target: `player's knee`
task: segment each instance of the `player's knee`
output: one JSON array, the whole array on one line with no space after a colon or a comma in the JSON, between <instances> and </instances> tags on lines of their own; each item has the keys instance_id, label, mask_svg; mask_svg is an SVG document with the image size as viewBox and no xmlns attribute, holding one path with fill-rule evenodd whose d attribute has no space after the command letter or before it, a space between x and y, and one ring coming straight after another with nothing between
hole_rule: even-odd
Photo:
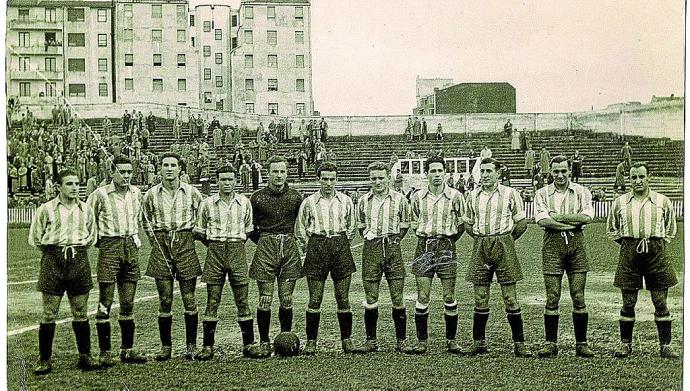
<instances>
[{"instance_id":1,"label":"player's knee","mask_svg":"<svg viewBox=\"0 0 690 391\"><path fill-rule=\"evenodd\" d=\"M159 311L162 313L170 313L172 309L173 300L172 296L168 296L167 295L163 296L160 296L159 301Z\"/></svg>"},{"instance_id":2,"label":"player's knee","mask_svg":"<svg viewBox=\"0 0 690 391\"><path fill-rule=\"evenodd\" d=\"M455 303L455 296L454 292L447 292L443 293L443 299L445 304L450 304Z\"/></svg>"},{"instance_id":3,"label":"player's knee","mask_svg":"<svg viewBox=\"0 0 690 391\"><path fill-rule=\"evenodd\" d=\"M270 310L272 302L272 295L260 295L259 298L258 308L262 310Z\"/></svg>"},{"instance_id":4,"label":"player's knee","mask_svg":"<svg viewBox=\"0 0 690 391\"><path fill-rule=\"evenodd\" d=\"M515 296L511 295L503 295L503 300L506 308L511 309L516 309L518 306L517 298Z\"/></svg>"},{"instance_id":5,"label":"player's knee","mask_svg":"<svg viewBox=\"0 0 690 391\"><path fill-rule=\"evenodd\" d=\"M241 302L236 302L237 311L237 315L238 319L247 318L247 317L251 317L251 310L247 301L246 300Z\"/></svg>"},{"instance_id":6,"label":"player's knee","mask_svg":"<svg viewBox=\"0 0 690 391\"><path fill-rule=\"evenodd\" d=\"M339 311L348 310L350 309L350 305L349 298L347 297L342 297L336 300L337 308Z\"/></svg>"},{"instance_id":7,"label":"player's knee","mask_svg":"<svg viewBox=\"0 0 690 391\"><path fill-rule=\"evenodd\" d=\"M82 321L87 320L87 312L86 308L73 308L72 311L73 320L76 321Z\"/></svg>"},{"instance_id":8,"label":"player's knee","mask_svg":"<svg viewBox=\"0 0 690 391\"><path fill-rule=\"evenodd\" d=\"M57 320L58 311L52 308L44 308L43 310L42 319L42 323L53 323Z\"/></svg>"},{"instance_id":9,"label":"player's knee","mask_svg":"<svg viewBox=\"0 0 690 391\"><path fill-rule=\"evenodd\" d=\"M289 308L292 307L293 303L293 298L292 294L285 294L280 297L280 303L281 307L285 308Z\"/></svg>"},{"instance_id":10,"label":"player's knee","mask_svg":"<svg viewBox=\"0 0 690 391\"><path fill-rule=\"evenodd\" d=\"M489 298L489 294L488 293L480 292L475 292L474 297L475 303L475 307L480 308L487 308L488 306Z\"/></svg>"},{"instance_id":11,"label":"player's knee","mask_svg":"<svg viewBox=\"0 0 690 391\"><path fill-rule=\"evenodd\" d=\"M583 291L577 291L579 292L575 292L571 293L571 298L573 303L573 307L576 308L582 308L586 307L585 300L585 295Z\"/></svg>"},{"instance_id":12,"label":"player's knee","mask_svg":"<svg viewBox=\"0 0 690 391\"><path fill-rule=\"evenodd\" d=\"M111 305L100 302L98 305L96 316L97 319L108 319L110 315ZM122 312L122 308L121 311L119 312Z\"/></svg>"},{"instance_id":13,"label":"player's knee","mask_svg":"<svg viewBox=\"0 0 690 391\"><path fill-rule=\"evenodd\" d=\"M418 292L417 298L417 302L428 306L428 305L430 301L430 294L426 292Z\"/></svg>"},{"instance_id":14,"label":"player's knee","mask_svg":"<svg viewBox=\"0 0 690 391\"><path fill-rule=\"evenodd\" d=\"M402 292L398 293L399 292L394 292L396 293L391 294L391 300L393 308L403 308L404 306L404 296Z\"/></svg>"}]
</instances>

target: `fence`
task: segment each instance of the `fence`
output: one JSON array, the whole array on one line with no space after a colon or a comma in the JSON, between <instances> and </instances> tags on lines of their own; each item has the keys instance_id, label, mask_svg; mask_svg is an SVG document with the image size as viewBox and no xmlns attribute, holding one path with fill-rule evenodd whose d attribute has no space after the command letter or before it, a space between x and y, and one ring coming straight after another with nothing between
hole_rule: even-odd
<instances>
[{"instance_id":1,"label":"fence","mask_svg":"<svg viewBox=\"0 0 690 391\"><path fill-rule=\"evenodd\" d=\"M27 224L31 223L35 210L32 208L12 208L8 210L8 223L23 223ZM595 213L595 218L600 219L606 219L608 215L612 201L602 201L600 202L593 202L593 205ZM683 219L684 215L684 200L671 200L677 219ZM528 218L533 218L535 213L534 206L534 202L525 202L525 211Z\"/></svg>"}]
</instances>

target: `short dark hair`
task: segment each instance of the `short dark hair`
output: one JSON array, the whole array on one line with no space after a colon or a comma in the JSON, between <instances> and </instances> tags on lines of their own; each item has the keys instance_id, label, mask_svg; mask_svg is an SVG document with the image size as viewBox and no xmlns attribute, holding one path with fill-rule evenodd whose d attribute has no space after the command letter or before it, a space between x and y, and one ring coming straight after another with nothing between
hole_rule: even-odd
<instances>
[{"instance_id":1,"label":"short dark hair","mask_svg":"<svg viewBox=\"0 0 690 391\"><path fill-rule=\"evenodd\" d=\"M287 168L288 166L289 168L289 163L285 157L280 155L272 155L266 162L266 166L269 172L270 170L270 165L274 163L285 163Z\"/></svg>"},{"instance_id":2,"label":"short dark hair","mask_svg":"<svg viewBox=\"0 0 690 391\"><path fill-rule=\"evenodd\" d=\"M116 165L121 164L130 164L131 166L132 162L131 159L124 155L120 155L111 160L111 167L114 169Z\"/></svg>"},{"instance_id":3,"label":"short dark hair","mask_svg":"<svg viewBox=\"0 0 690 391\"><path fill-rule=\"evenodd\" d=\"M337 174L338 169L336 164L335 163L330 161L325 161L327 162L322 163L318 169L317 172L317 177L321 178L321 173L324 171L329 171L336 172Z\"/></svg>"},{"instance_id":4,"label":"short dark hair","mask_svg":"<svg viewBox=\"0 0 690 391\"><path fill-rule=\"evenodd\" d=\"M389 167L386 163L379 161L375 161L368 165L367 169L368 173L374 170L381 170L386 171L387 175L389 172Z\"/></svg>"},{"instance_id":5,"label":"short dark hair","mask_svg":"<svg viewBox=\"0 0 690 391\"><path fill-rule=\"evenodd\" d=\"M571 166L571 161L566 156L562 155L558 155L554 157L553 157L550 162L549 167L551 167L554 163L559 164L557 163L567 162L569 170Z\"/></svg>"},{"instance_id":6,"label":"short dark hair","mask_svg":"<svg viewBox=\"0 0 690 391\"><path fill-rule=\"evenodd\" d=\"M169 151L162 154L159 160L160 164L162 165L163 160L166 158L174 158L176 159L181 170L182 171L186 171L186 164L178 153L172 152Z\"/></svg>"},{"instance_id":7,"label":"short dark hair","mask_svg":"<svg viewBox=\"0 0 690 391\"><path fill-rule=\"evenodd\" d=\"M70 176L74 176L79 177L77 171L71 168L65 168L58 172L56 176L55 177L55 183L61 185L65 177Z\"/></svg>"},{"instance_id":8,"label":"short dark hair","mask_svg":"<svg viewBox=\"0 0 690 391\"><path fill-rule=\"evenodd\" d=\"M649 165L646 161L641 161L639 162L635 162L631 164L630 169L635 168L639 168L644 167L646 170L647 175L649 176L650 172Z\"/></svg>"},{"instance_id":9,"label":"short dark hair","mask_svg":"<svg viewBox=\"0 0 690 391\"><path fill-rule=\"evenodd\" d=\"M500 166L500 162L493 158L483 158L480 163L480 165L487 164L491 164L493 165L495 170L498 170Z\"/></svg>"},{"instance_id":10,"label":"short dark hair","mask_svg":"<svg viewBox=\"0 0 690 391\"><path fill-rule=\"evenodd\" d=\"M236 177L237 176L237 172L235 168L232 164L226 164L228 165L224 165L217 169L216 175L217 179L222 173L234 173Z\"/></svg>"},{"instance_id":11,"label":"short dark hair","mask_svg":"<svg viewBox=\"0 0 690 391\"><path fill-rule=\"evenodd\" d=\"M428 158L427 158L424 164L424 168L428 173L429 168L432 163L440 163L443 167L444 171L446 171L446 168L445 159L439 155L434 155Z\"/></svg>"}]
</instances>

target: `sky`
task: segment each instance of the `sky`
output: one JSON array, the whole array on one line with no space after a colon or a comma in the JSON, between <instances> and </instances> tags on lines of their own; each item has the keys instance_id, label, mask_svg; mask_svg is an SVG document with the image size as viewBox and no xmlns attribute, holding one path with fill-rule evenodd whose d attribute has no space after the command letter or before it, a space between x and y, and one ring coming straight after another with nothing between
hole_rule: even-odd
<instances>
[{"instance_id":1,"label":"sky","mask_svg":"<svg viewBox=\"0 0 690 391\"><path fill-rule=\"evenodd\" d=\"M684 95L684 2L679 0L632 1L588 0L497 1L403 0L311 0L313 90L315 108L323 115L381 115L410 114L415 104L415 81L417 76L424 78L451 78L456 82L508 82L516 88L517 112L568 112L603 108L610 104L627 101L649 102L652 95ZM191 0L192 7L210 0Z\"/></svg>"}]
</instances>

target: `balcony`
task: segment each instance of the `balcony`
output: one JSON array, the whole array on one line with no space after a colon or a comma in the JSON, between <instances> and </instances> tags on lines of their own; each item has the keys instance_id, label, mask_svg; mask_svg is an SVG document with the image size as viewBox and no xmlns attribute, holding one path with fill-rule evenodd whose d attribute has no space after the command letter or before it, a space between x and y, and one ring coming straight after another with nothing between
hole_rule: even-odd
<instances>
[{"instance_id":1,"label":"balcony","mask_svg":"<svg viewBox=\"0 0 690 391\"><path fill-rule=\"evenodd\" d=\"M14 19L8 21L8 28L12 30L39 30L43 31L47 30L62 31L62 20L51 21L39 20Z\"/></svg>"},{"instance_id":2,"label":"balcony","mask_svg":"<svg viewBox=\"0 0 690 391\"><path fill-rule=\"evenodd\" d=\"M57 45L58 46L40 45L25 46L13 45L10 46L10 54L19 55L63 55L63 48L61 44Z\"/></svg>"},{"instance_id":3,"label":"balcony","mask_svg":"<svg viewBox=\"0 0 690 391\"><path fill-rule=\"evenodd\" d=\"M14 80L47 80L51 81L64 79L64 71L47 71L39 69L40 70L25 70L27 71L12 70L8 72L9 79Z\"/></svg>"}]
</instances>

